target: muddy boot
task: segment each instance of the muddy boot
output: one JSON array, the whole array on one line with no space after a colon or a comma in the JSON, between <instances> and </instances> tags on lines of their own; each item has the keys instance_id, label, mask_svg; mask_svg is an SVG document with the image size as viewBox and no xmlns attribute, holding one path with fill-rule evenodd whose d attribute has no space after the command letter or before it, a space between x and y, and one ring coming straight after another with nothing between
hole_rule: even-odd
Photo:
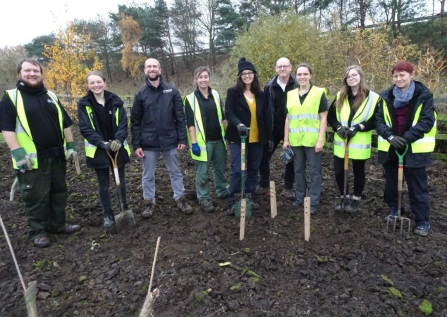
<instances>
[{"instance_id":1,"label":"muddy boot","mask_svg":"<svg viewBox=\"0 0 447 317\"><path fill-rule=\"evenodd\" d=\"M354 198L350 201L349 205L345 206L345 211L349 213L354 213L358 212L360 203L360 199L356 199Z\"/></svg>"},{"instance_id":2,"label":"muddy boot","mask_svg":"<svg viewBox=\"0 0 447 317\"><path fill-rule=\"evenodd\" d=\"M34 246L38 247L39 248L44 248L49 246L50 245L50 241L47 235L45 234L40 236L39 236L34 239L33 242Z\"/></svg>"},{"instance_id":3,"label":"muddy boot","mask_svg":"<svg viewBox=\"0 0 447 317\"><path fill-rule=\"evenodd\" d=\"M341 211L345 210L346 207L349 206L349 198L345 198L344 196L336 199L334 210L337 211Z\"/></svg>"},{"instance_id":4,"label":"muddy boot","mask_svg":"<svg viewBox=\"0 0 447 317\"><path fill-rule=\"evenodd\" d=\"M233 201L229 201L229 202L228 206L226 210L226 214L229 216L235 216L235 202Z\"/></svg>"},{"instance_id":5,"label":"muddy boot","mask_svg":"<svg viewBox=\"0 0 447 317\"><path fill-rule=\"evenodd\" d=\"M104 216L104 224L103 224L105 228L109 228L113 226L115 223L115 222L114 218L113 213L106 213Z\"/></svg>"},{"instance_id":6,"label":"muddy boot","mask_svg":"<svg viewBox=\"0 0 447 317\"><path fill-rule=\"evenodd\" d=\"M295 194L293 190L294 189L283 189L282 194L282 195L285 199L294 201L295 199Z\"/></svg>"},{"instance_id":7,"label":"muddy boot","mask_svg":"<svg viewBox=\"0 0 447 317\"><path fill-rule=\"evenodd\" d=\"M144 203L144 209L142 215L143 218L146 219L151 218L153 214L155 207L155 205L152 200L145 200Z\"/></svg>"},{"instance_id":8,"label":"muddy boot","mask_svg":"<svg viewBox=\"0 0 447 317\"><path fill-rule=\"evenodd\" d=\"M214 207L212 202L211 199L207 199L200 202L200 206L202 210L208 213L214 211Z\"/></svg>"},{"instance_id":9,"label":"muddy boot","mask_svg":"<svg viewBox=\"0 0 447 317\"><path fill-rule=\"evenodd\" d=\"M183 195L176 201L177 207L184 213L188 215L193 213L193 211L192 207L188 204L184 195Z\"/></svg>"}]
</instances>

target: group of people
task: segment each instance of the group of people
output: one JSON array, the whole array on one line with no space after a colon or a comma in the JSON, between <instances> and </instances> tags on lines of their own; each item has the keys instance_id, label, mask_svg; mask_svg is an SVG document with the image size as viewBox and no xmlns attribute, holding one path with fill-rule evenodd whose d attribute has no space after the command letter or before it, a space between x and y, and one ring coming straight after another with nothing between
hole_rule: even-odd
<instances>
[{"instance_id":1,"label":"group of people","mask_svg":"<svg viewBox=\"0 0 447 317\"><path fill-rule=\"evenodd\" d=\"M379 159L383 167L385 182L384 199L390 210L387 220L397 217L398 153L406 150L404 174L408 187L411 209L416 219L415 235L427 236L430 228L429 218L430 208L426 169L435 146L436 118L432 96L427 87L414 79L414 69L411 63L404 61L396 63L392 69L394 85L379 95L368 89L364 73L360 66L350 66L344 71L342 86L329 108L325 89L312 85L313 69L307 62L296 66L294 73L289 59L282 57L275 64L276 75L262 89L255 66L244 58L239 59L236 84L227 91L225 107L218 92L210 87L211 72L206 66L195 70L194 79L197 89L183 99L177 89L163 80L161 64L151 57L144 64L145 84L135 95L131 113L131 142L135 155L142 160L143 218L151 218L156 207L155 172L158 157L162 153L170 177L174 200L182 213L191 214L193 210L186 200L182 173L179 166L178 152L189 146L190 155L195 162L197 199L203 212L212 212L214 207L208 182L208 173L212 165L214 185L218 198L228 198L227 214L234 215L237 196L241 191L241 136L247 139L245 193L255 210L258 206L255 195L270 192L270 160L281 142L284 150L293 153L285 164L283 197L293 201L294 208L302 205L305 197L310 195L312 216L317 214L321 193L322 156L327 124L333 128L334 175L340 194L334 209L355 213L359 208L365 183L365 163L371 156L372 130L377 130ZM27 58L20 61L17 66L18 80L15 89L7 90L0 103L0 125L5 140L10 150L25 207L30 237L36 247L47 247L50 243L48 233L70 234L80 230L80 226L65 224L65 210L67 191L65 180L66 162L77 158L76 146L70 128L72 121L55 94L45 88L42 78L42 67L37 60ZM106 90L106 79L100 71L91 71L86 78L88 93L78 101L79 128L84 140L87 167L94 169L98 180L98 192L104 215L104 227L114 226L114 215L109 192L111 158L116 155L124 208L128 208L124 168L132 152L127 142L128 122L122 99ZM355 181L352 198L345 178L345 150L348 146ZM225 176L228 146L230 150L231 170L229 188ZM309 168L309 185L305 173L307 161Z\"/></svg>"}]
</instances>

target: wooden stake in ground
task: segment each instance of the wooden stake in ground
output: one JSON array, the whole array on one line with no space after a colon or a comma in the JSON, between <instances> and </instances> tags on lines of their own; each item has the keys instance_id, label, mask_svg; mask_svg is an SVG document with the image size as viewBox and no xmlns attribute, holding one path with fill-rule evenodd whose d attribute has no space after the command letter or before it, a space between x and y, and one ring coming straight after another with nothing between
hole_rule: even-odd
<instances>
[{"instance_id":1,"label":"wooden stake in ground","mask_svg":"<svg viewBox=\"0 0 447 317\"><path fill-rule=\"evenodd\" d=\"M271 218L275 218L277 215L277 211L276 192L276 188L275 183L274 181L270 181L270 194L271 212Z\"/></svg>"},{"instance_id":2,"label":"wooden stake in ground","mask_svg":"<svg viewBox=\"0 0 447 317\"><path fill-rule=\"evenodd\" d=\"M310 237L310 212L311 204L310 197L305 197L304 202L304 231L305 241L309 241Z\"/></svg>"},{"instance_id":3,"label":"wooden stake in ground","mask_svg":"<svg viewBox=\"0 0 447 317\"><path fill-rule=\"evenodd\" d=\"M139 317L148 317L152 316L153 307L156 299L159 295L159 290L158 288L153 291L151 291L151 290L153 279L157 257L158 250L161 237L158 237L156 247L153 264L152 263L152 268L149 286L147 295L144 303L139 315Z\"/></svg>"}]
</instances>

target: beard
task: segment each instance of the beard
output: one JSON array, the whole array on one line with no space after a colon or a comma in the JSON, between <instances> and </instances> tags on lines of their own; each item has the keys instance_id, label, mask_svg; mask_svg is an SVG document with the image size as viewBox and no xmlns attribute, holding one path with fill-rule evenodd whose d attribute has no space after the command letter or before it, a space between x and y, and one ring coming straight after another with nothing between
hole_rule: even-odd
<instances>
[{"instance_id":1,"label":"beard","mask_svg":"<svg viewBox=\"0 0 447 317\"><path fill-rule=\"evenodd\" d=\"M31 82L27 79L21 76L20 76L19 80L24 84L24 86L32 88L38 88L42 86L43 86L43 82L42 78L38 79L35 79L38 81L34 82L35 81Z\"/></svg>"},{"instance_id":2,"label":"beard","mask_svg":"<svg viewBox=\"0 0 447 317\"><path fill-rule=\"evenodd\" d=\"M155 81L160 78L160 74L156 73L157 74L151 73L150 74L146 74L146 78L151 81Z\"/></svg>"}]
</instances>

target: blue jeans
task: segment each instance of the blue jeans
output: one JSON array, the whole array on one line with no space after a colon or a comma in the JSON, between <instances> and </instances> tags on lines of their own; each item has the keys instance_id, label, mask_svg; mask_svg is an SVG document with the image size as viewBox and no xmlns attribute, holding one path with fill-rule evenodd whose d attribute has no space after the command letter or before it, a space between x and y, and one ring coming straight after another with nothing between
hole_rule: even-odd
<instances>
[{"instance_id":1,"label":"blue jeans","mask_svg":"<svg viewBox=\"0 0 447 317\"><path fill-rule=\"evenodd\" d=\"M144 151L143 164L142 186L143 188L143 198L146 200L152 200L155 204L155 170L158 157L161 153L163 156L170 176L171 184L174 194L173 196L174 200L178 200L186 192L183 183L183 177L180 168L179 169L178 153L176 148L165 151Z\"/></svg>"},{"instance_id":2,"label":"blue jeans","mask_svg":"<svg viewBox=\"0 0 447 317\"><path fill-rule=\"evenodd\" d=\"M263 149L262 145L258 142L254 143L246 143L246 170L245 189L245 193L254 194L256 190L258 170L262 159ZM239 194L241 191L241 144L232 143L230 144L231 160L231 174L229 198L230 203L234 202L235 198L235 194Z\"/></svg>"}]
</instances>

